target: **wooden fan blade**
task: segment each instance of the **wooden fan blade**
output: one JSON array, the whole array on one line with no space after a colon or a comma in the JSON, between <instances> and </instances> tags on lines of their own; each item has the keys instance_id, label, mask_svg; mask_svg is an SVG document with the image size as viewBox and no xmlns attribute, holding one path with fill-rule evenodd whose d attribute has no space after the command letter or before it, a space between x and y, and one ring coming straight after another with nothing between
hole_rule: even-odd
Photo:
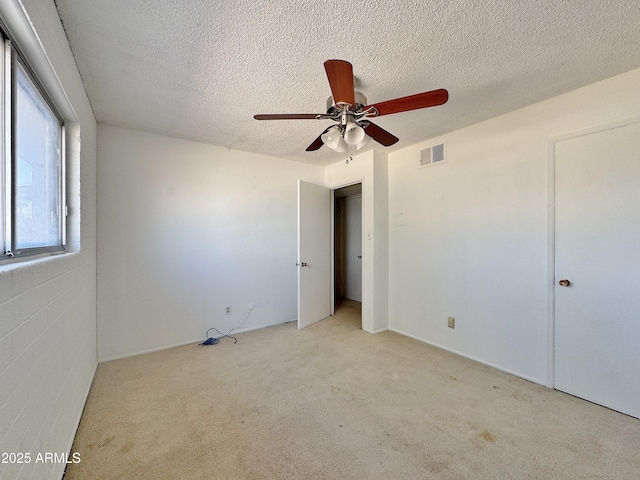
<instances>
[{"instance_id":1,"label":"wooden fan blade","mask_svg":"<svg viewBox=\"0 0 640 480\"><path fill-rule=\"evenodd\" d=\"M324 144L321 137L324 134L334 126L332 125L323 131L306 149L306 151L315 151L322 147Z\"/></svg>"},{"instance_id":2,"label":"wooden fan blade","mask_svg":"<svg viewBox=\"0 0 640 480\"><path fill-rule=\"evenodd\" d=\"M392 114L407 111L425 108L445 104L448 99L448 92L445 88L399 98L382 102L364 107L365 110L373 106L378 112L377 116Z\"/></svg>"},{"instance_id":3,"label":"wooden fan blade","mask_svg":"<svg viewBox=\"0 0 640 480\"><path fill-rule=\"evenodd\" d=\"M355 105L354 89L353 70L352 66L349 62L342 60L328 60L324 62L324 66L331 89L333 98L335 104L344 103L351 105Z\"/></svg>"},{"instance_id":4,"label":"wooden fan blade","mask_svg":"<svg viewBox=\"0 0 640 480\"><path fill-rule=\"evenodd\" d=\"M315 151L321 148L324 144L324 143L321 138L321 136L320 136L313 141L306 149L306 151L310 152L311 151Z\"/></svg>"},{"instance_id":5,"label":"wooden fan blade","mask_svg":"<svg viewBox=\"0 0 640 480\"><path fill-rule=\"evenodd\" d=\"M363 121L363 125L366 134L370 136L371 138L384 146L390 146L398 142L399 139L387 131L373 123L368 121L368 125L365 126Z\"/></svg>"},{"instance_id":6,"label":"wooden fan blade","mask_svg":"<svg viewBox=\"0 0 640 480\"><path fill-rule=\"evenodd\" d=\"M259 120L284 120L307 119L321 119L332 118L327 114L258 114L254 115L254 119Z\"/></svg>"}]
</instances>

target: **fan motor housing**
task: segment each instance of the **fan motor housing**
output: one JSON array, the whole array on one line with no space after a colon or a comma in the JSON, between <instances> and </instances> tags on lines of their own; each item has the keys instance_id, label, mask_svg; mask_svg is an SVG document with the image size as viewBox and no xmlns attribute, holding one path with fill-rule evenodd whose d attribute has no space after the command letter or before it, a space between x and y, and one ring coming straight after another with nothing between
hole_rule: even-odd
<instances>
[{"instance_id":1,"label":"fan motor housing","mask_svg":"<svg viewBox=\"0 0 640 480\"><path fill-rule=\"evenodd\" d=\"M363 107L367 105L367 99L365 95L358 91L354 91L355 105L352 106L350 110L355 111L360 111ZM342 110L335 104L332 96L331 95L327 100L327 114L334 114Z\"/></svg>"}]
</instances>

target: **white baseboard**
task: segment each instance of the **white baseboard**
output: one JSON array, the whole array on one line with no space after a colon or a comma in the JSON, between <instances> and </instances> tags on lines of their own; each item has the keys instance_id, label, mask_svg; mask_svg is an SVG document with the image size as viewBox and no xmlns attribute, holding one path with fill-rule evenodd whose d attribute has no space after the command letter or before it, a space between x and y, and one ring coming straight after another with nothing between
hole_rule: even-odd
<instances>
[{"instance_id":1,"label":"white baseboard","mask_svg":"<svg viewBox=\"0 0 640 480\"><path fill-rule=\"evenodd\" d=\"M547 386L545 381L528 376L516 371L511 370L500 366L477 358L455 350L444 346L404 332L398 329L393 328L389 328L389 330L404 336L406 336L421 342L467 359L512 375L542 386Z\"/></svg>"},{"instance_id":2,"label":"white baseboard","mask_svg":"<svg viewBox=\"0 0 640 480\"><path fill-rule=\"evenodd\" d=\"M371 334L378 334L389 330L388 328L384 328L376 330L371 330L363 328L364 331Z\"/></svg>"},{"instance_id":3,"label":"white baseboard","mask_svg":"<svg viewBox=\"0 0 640 480\"><path fill-rule=\"evenodd\" d=\"M102 363L147 354L179 347L192 344L201 343L207 338L201 337L199 338L178 343L141 351L99 359L98 363ZM291 321L281 321L279 322L273 323L251 327L235 330L231 333L237 334L284 324ZM216 335L212 338L220 338L225 335Z\"/></svg>"}]
</instances>

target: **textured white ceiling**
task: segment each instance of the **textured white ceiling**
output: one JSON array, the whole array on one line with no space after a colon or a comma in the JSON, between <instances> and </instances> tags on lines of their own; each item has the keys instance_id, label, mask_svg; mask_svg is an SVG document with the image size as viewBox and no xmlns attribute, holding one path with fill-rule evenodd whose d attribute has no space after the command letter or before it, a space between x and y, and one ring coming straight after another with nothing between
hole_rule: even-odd
<instances>
[{"instance_id":1,"label":"textured white ceiling","mask_svg":"<svg viewBox=\"0 0 640 480\"><path fill-rule=\"evenodd\" d=\"M372 103L439 88L449 89L450 101L442 106L381 117L375 122L401 139L392 149L401 148L632 69L640 67L640 2L636 0L326 0L55 0L98 121L242 150L323 165L342 160L344 156L324 147L308 154L304 149L331 123L325 120L257 121L252 118L255 113L324 113L330 92L322 62L334 58L352 62L358 87Z\"/></svg>"}]
</instances>

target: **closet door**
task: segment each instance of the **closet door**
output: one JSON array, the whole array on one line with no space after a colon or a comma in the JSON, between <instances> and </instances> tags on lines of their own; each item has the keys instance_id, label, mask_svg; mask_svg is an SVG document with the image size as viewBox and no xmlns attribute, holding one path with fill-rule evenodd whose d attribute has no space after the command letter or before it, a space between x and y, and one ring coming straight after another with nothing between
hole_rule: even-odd
<instances>
[{"instance_id":1,"label":"closet door","mask_svg":"<svg viewBox=\"0 0 640 480\"><path fill-rule=\"evenodd\" d=\"M633 416L640 416L640 122L555 142L555 291L555 388Z\"/></svg>"}]
</instances>

